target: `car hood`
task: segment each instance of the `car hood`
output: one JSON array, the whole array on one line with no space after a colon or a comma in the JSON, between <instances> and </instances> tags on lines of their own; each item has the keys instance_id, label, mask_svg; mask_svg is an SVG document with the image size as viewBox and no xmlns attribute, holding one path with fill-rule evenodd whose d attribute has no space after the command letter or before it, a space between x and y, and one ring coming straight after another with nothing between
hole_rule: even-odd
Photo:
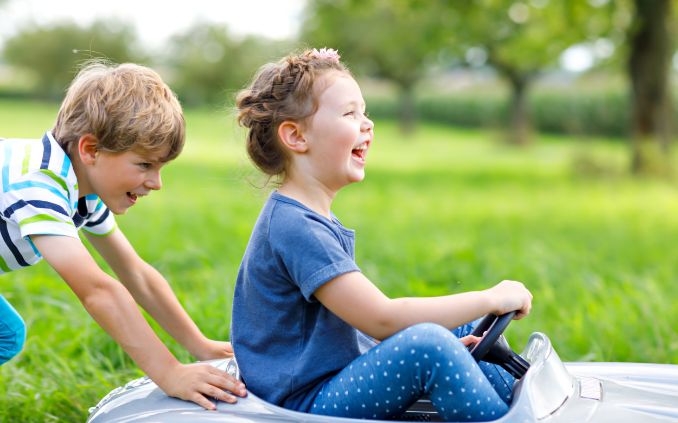
<instances>
[{"instance_id":1,"label":"car hood","mask_svg":"<svg viewBox=\"0 0 678 423\"><path fill-rule=\"evenodd\" d=\"M655 422L678 421L678 366L661 364L621 363L566 363L569 372L579 381L578 394L580 398L589 399L592 405L583 421L610 422Z\"/></svg>"},{"instance_id":2,"label":"car hood","mask_svg":"<svg viewBox=\"0 0 678 423\"><path fill-rule=\"evenodd\" d=\"M678 366L662 364L615 363L563 363L544 334L534 333L522 355L531 363L530 371L516 385L514 401L508 413L497 421L502 423L517 422L559 423L564 422L629 423L678 422ZM345 422L362 422L358 420L306 414L284 409L265 402L251 393L234 404L220 404L216 412L204 410L195 404L168 397L147 378L141 378L115 389L90 410L89 423L128 422L218 422L312 422L316 423ZM212 360L212 364L238 378L238 368L234 359Z\"/></svg>"}]
</instances>

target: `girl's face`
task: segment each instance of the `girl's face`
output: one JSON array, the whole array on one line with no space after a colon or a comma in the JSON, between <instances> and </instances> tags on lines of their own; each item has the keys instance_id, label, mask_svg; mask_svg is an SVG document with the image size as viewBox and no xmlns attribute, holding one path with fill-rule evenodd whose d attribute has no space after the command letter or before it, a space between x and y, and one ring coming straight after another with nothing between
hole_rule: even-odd
<instances>
[{"instance_id":1,"label":"girl's face","mask_svg":"<svg viewBox=\"0 0 678 423\"><path fill-rule=\"evenodd\" d=\"M336 72L325 76L317 85L322 90L318 98L318 109L308 120L303 134L308 146L306 159L302 165L306 167L303 171L311 174L314 178L328 189L335 192L352 182L358 182L364 179L367 152L373 140L373 123L365 114L365 102L358 84L351 76Z\"/></svg>"}]
</instances>

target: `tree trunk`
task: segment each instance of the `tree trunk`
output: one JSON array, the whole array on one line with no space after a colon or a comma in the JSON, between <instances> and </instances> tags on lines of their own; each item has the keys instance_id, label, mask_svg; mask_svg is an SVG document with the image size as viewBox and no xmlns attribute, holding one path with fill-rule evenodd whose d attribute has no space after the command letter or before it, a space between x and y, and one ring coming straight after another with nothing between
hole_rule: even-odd
<instances>
[{"instance_id":1,"label":"tree trunk","mask_svg":"<svg viewBox=\"0 0 678 423\"><path fill-rule=\"evenodd\" d=\"M511 94L509 116L510 120L509 125L508 140L509 144L519 146L524 146L531 143L531 132L532 132L527 93L530 79L527 76L516 73L510 73L508 77L511 87Z\"/></svg>"},{"instance_id":2,"label":"tree trunk","mask_svg":"<svg viewBox=\"0 0 678 423\"><path fill-rule=\"evenodd\" d=\"M671 0L634 0L636 12L629 39L630 51L628 66L631 83L631 129L632 155L632 171L637 174L664 174L670 172L669 147L671 135L670 119L671 103L668 83L671 55L670 28Z\"/></svg>"},{"instance_id":3,"label":"tree trunk","mask_svg":"<svg viewBox=\"0 0 678 423\"><path fill-rule=\"evenodd\" d=\"M400 89L399 102L399 119L401 131L405 134L410 134L414 131L416 119L416 111L414 91L414 84L402 83L398 85Z\"/></svg>"},{"instance_id":4,"label":"tree trunk","mask_svg":"<svg viewBox=\"0 0 678 423\"><path fill-rule=\"evenodd\" d=\"M488 49L488 61L503 77L507 79L510 85L511 91L509 103L509 124L507 136L507 142L512 145L517 146L525 146L531 143L532 126L529 109L527 92L535 71L524 70L522 71L510 64L500 59L490 46Z\"/></svg>"}]
</instances>

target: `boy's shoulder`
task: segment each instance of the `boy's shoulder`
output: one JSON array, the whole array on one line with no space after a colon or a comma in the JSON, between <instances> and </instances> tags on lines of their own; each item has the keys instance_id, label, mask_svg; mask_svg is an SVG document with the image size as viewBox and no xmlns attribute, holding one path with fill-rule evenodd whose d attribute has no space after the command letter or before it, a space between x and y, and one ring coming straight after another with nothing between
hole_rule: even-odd
<instances>
[{"instance_id":1,"label":"boy's shoulder","mask_svg":"<svg viewBox=\"0 0 678 423\"><path fill-rule=\"evenodd\" d=\"M36 200L51 193L60 198L70 207L77 196L77 180L70 160L63 150L48 131L42 138L31 139L19 138L6 138L0 144L0 161L2 169L0 176L4 193L15 193L6 197L8 202L14 197L27 198L37 196Z\"/></svg>"}]
</instances>

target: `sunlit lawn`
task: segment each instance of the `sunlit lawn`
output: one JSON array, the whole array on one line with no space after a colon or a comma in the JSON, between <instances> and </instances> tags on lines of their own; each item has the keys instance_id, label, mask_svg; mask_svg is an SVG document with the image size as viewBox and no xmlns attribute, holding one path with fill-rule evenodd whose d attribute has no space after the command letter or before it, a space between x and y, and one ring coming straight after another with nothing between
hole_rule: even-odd
<instances>
[{"instance_id":1,"label":"sunlit lawn","mask_svg":"<svg viewBox=\"0 0 678 423\"><path fill-rule=\"evenodd\" d=\"M678 296L675 292L678 281L678 190L675 183L655 180L634 180L623 175L627 159L625 144L617 140L574 140L561 137L539 137L535 146L521 151L500 146L498 133L423 125L414 136L401 136L392 123L377 122L376 141L369 154L366 181L341 191L333 209L345 225L357 230L357 260L364 273L390 296L436 295L485 288L503 279L523 280L534 294L534 310L527 319L512 324L507 334L515 349L521 351L531 331L547 333L563 360L630 361L678 363ZM268 192L243 155L242 132L231 124L233 117L225 110L187 112L188 138L185 153L165 169L163 190L145 199L118 222L141 254L167 276L183 304L208 336L228 340L231 298L237 267L258 212ZM89 407L110 390L141 373L86 313L66 286L45 263L2 277L2 292L24 316L29 329L27 345L21 356L0 368L0 421L82 421ZM38 137L52 125L57 105L0 102L0 137ZM191 358L163 333L163 339L183 361ZM586 174L572 170L586 168Z\"/></svg>"}]
</instances>

